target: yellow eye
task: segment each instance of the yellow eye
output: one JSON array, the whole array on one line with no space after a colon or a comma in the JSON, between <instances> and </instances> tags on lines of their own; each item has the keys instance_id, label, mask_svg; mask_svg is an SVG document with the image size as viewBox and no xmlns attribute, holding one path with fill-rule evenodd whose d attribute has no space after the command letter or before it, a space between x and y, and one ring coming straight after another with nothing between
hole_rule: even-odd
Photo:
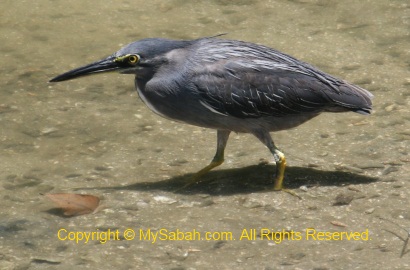
<instances>
[{"instance_id":1,"label":"yellow eye","mask_svg":"<svg viewBox=\"0 0 410 270\"><path fill-rule=\"evenodd\" d=\"M138 63L140 59L140 56L138 55L129 55L128 58L128 63L132 65L134 65Z\"/></svg>"}]
</instances>

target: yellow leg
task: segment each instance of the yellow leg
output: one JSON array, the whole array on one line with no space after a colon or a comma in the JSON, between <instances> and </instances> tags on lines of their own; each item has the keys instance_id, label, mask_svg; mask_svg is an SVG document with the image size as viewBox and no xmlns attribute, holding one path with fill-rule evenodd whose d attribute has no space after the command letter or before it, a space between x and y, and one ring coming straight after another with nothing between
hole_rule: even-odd
<instances>
[{"instance_id":1,"label":"yellow leg","mask_svg":"<svg viewBox=\"0 0 410 270\"><path fill-rule=\"evenodd\" d=\"M288 193L300 199L302 199L297 193L291 190L284 188L283 187L284 174L286 166L286 159L283 153L281 152L277 149L275 149L274 152L274 156L276 163L276 177L274 181L274 188L272 188L276 191L283 191Z\"/></svg>"},{"instance_id":2,"label":"yellow leg","mask_svg":"<svg viewBox=\"0 0 410 270\"><path fill-rule=\"evenodd\" d=\"M286 163L286 159L283 153L276 149L275 148L274 157L275 155L276 165L276 177L274 181L274 188L272 188L276 191L281 190L283 189L284 171L285 173Z\"/></svg>"},{"instance_id":3,"label":"yellow leg","mask_svg":"<svg viewBox=\"0 0 410 270\"><path fill-rule=\"evenodd\" d=\"M286 164L286 160L285 156L274 144L269 133L263 130L258 130L253 133L260 141L266 145L273 155L276 163L276 176L274 181L273 190L278 191L283 191L288 193L301 199L302 198L293 191L286 189L283 188L284 172L285 172Z\"/></svg>"},{"instance_id":4,"label":"yellow leg","mask_svg":"<svg viewBox=\"0 0 410 270\"><path fill-rule=\"evenodd\" d=\"M220 165L224 162L224 151L229 137L230 131L222 130L218 130L217 133L217 150L215 155L211 163L199 171L193 176L192 181L190 181L181 188L177 189L179 190L183 189L194 184L196 184L200 182L200 178L214 168Z\"/></svg>"},{"instance_id":5,"label":"yellow leg","mask_svg":"<svg viewBox=\"0 0 410 270\"><path fill-rule=\"evenodd\" d=\"M224 162L224 158L222 155L222 158L218 160L215 160L215 157L211 162L211 163L196 173L195 172L194 178L197 179L198 179L210 171L214 168L219 166L220 165Z\"/></svg>"}]
</instances>

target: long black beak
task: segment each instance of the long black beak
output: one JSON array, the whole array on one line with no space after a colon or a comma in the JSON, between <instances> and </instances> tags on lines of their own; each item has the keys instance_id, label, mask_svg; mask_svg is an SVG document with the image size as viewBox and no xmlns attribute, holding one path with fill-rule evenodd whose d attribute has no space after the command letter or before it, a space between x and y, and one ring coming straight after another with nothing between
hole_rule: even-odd
<instances>
[{"instance_id":1,"label":"long black beak","mask_svg":"<svg viewBox=\"0 0 410 270\"><path fill-rule=\"evenodd\" d=\"M111 56L101 60L72 70L57 76L49 81L50 82L58 82L72 79L96 73L104 72L113 71L117 70L121 68L118 63L114 61L115 57Z\"/></svg>"}]
</instances>

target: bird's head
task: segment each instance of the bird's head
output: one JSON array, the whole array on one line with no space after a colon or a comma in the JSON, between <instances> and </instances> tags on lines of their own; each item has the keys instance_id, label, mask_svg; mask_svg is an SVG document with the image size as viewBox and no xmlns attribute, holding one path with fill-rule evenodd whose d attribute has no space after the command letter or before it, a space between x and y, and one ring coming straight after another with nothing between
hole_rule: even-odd
<instances>
[{"instance_id":1,"label":"bird's head","mask_svg":"<svg viewBox=\"0 0 410 270\"><path fill-rule=\"evenodd\" d=\"M74 79L82 76L111 71L118 71L124 74L132 74L144 76L150 73L162 64L166 59L165 54L172 50L185 47L190 44L191 41L180 41L157 38L149 38L130 43L113 54L101 60L95 62L72 70L57 76L49 81L52 82L56 82Z\"/></svg>"}]
</instances>

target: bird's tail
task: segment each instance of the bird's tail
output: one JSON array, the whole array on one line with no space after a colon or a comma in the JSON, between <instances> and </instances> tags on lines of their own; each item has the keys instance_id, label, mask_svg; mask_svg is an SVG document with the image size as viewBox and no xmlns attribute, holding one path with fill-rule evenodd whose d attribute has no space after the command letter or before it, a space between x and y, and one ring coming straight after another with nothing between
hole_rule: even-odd
<instances>
[{"instance_id":1,"label":"bird's tail","mask_svg":"<svg viewBox=\"0 0 410 270\"><path fill-rule=\"evenodd\" d=\"M367 115L371 114L372 108L372 102L373 94L367 90L360 87L356 85L351 84L345 81L340 85L338 87L339 93L332 93L329 97L333 102L340 109L334 108L334 111L344 111L349 110L360 114Z\"/></svg>"}]
</instances>

